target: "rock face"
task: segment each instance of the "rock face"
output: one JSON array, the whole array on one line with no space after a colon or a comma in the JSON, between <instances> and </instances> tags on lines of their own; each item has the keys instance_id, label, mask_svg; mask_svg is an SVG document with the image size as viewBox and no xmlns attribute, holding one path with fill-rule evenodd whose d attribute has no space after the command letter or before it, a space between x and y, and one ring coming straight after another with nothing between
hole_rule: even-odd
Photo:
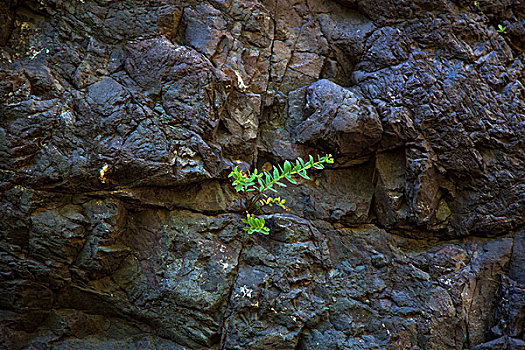
<instances>
[{"instance_id":1,"label":"rock face","mask_svg":"<svg viewBox=\"0 0 525 350\"><path fill-rule=\"evenodd\" d=\"M0 4L0 345L9 349L421 349L525 349L525 4L521 1L259 0L192 1L8 0ZM332 152L337 163L298 185L281 190L291 211L267 213L270 236L244 235L238 198L226 179L233 166L255 169L287 160Z\"/></svg>"}]
</instances>

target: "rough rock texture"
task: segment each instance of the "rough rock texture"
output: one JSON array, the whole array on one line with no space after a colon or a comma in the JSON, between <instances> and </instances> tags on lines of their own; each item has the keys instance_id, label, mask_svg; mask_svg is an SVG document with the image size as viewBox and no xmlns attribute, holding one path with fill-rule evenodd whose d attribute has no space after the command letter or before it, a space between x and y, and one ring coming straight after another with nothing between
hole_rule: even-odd
<instances>
[{"instance_id":1,"label":"rough rock texture","mask_svg":"<svg viewBox=\"0 0 525 350\"><path fill-rule=\"evenodd\" d=\"M0 2L0 347L10 349L411 349L525 349L525 4L519 0L440 1L328 0L186 0L9 0ZM287 212L266 212L270 236L244 235L238 198L225 177L234 166L263 169L276 162L332 152L337 163L299 185L281 190L291 209Z\"/></svg>"}]
</instances>

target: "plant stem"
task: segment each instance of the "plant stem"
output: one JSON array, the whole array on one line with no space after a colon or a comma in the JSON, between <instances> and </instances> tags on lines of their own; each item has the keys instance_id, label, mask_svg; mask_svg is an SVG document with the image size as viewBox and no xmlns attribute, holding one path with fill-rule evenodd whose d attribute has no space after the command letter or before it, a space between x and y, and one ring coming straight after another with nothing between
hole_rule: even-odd
<instances>
[{"instance_id":1,"label":"plant stem","mask_svg":"<svg viewBox=\"0 0 525 350\"><path fill-rule=\"evenodd\" d=\"M312 167L317 164L321 164L324 162L320 161L317 161L312 164L308 163L303 167L295 171L290 171L292 172L288 173L283 172L278 178L274 179L264 186L262 190L260 190L258 194L252 197L247 204L247 211L249 212L261 197L263 192L269 189L270 188L277 182L288 176L294 175L299 173Z\"/></svg>"},{"instance_id":2,"label":"plant stem","mask_svg":"<svg viewBox=\"0 0 525 350\"><path fill-rule=\"evenodd\" d=\"M278 178L274 179L264 186L263 189L259 191L261 193L273 186L273 184L274 184L280 180L287 177L289 174L289 176L297 174L312 167L314 165L324 163L321 161L319 161L312 164L308 163L302 168L299 169L295 171L291 171L290 173L285 173L281 174Z\"/></svg>"},{"instance_id":3,"label":"plant stem","mask_svg":"<svg viewBox=\"0 0 525 350\"><path fill-rule=\"evenodd\" d=\"M250 212L250 211L260 198L262 194L263 193L258 193L258 194L252 197L249 201L247 207L247 211Z\"/></svg>"}]
</instances>

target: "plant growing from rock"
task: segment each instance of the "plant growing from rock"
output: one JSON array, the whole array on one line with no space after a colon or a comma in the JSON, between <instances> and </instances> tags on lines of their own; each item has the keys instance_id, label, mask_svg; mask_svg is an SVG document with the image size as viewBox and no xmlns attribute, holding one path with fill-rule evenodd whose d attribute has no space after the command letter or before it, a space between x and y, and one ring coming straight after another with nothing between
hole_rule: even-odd
<instances>
[{"instance_id":1,"label":"plant growing from rock","mask_svg":"<svg viewBox=\"0 0 525 350\"><path fill-rule=\"evenodd\" d=\"M324 156L319 156L316 162L312 156L309 156L309 160L305 162L300 156L295 162L285 161L283 165L273 166L272 171L264 172L258 172L257 168L253 173L245 173L236 167L233 170L227 177L232 179L232 184L236 191L242 195L244 200L243 204L243 208L246 213L246 218L241 221L247 225L244 229L249 234L256 233L269 234L270 229L266 227L264 218L255 216L255 212L260 213L263 206L271 206L275 204L287 210L285 204L286 200L279 197L274 197L268 196L265 192L270 191L278 193L276 186L284 187L288 186L282 181L287 181L293 184L297 184L293 177L298 176L308 180L307 170L312 169L324 169L324 163L330 164L334 163L333 155L329 154Z\"/></svg>"}]
</instances>

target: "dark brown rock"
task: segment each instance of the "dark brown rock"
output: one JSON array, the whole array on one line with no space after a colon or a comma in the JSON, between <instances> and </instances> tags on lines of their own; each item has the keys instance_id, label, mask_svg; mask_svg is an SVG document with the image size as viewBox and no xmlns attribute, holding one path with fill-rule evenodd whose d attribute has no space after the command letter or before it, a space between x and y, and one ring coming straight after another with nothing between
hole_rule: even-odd
<instances>
[{"instance_id":1,"label":"dark brown rock","mask_svg":"<svg viewBox=\"0 0 525 350\"><path fill-rule=\"evenodd\" d=\"M306 91L306 100L305 113L308 117L294 129L295 142L307 143L330 152L353 158L357 158L372 151L381 138L383 129L374 107L359 92L343 88L327 80L321 80L309 86Z\"/></svg>"},{"instance_id":2,"label":"dark brown rock","mask_svg":"<svg viewBox=\"0 0 525 350\"><path fill-rule=\"evenodd\" d=\"M381 1L377 0L297 1L194 1L7 0L0 3L0 349L302 349L523 349L525 340L525 144L524 5L519 1ZM246 170L331 152L337 161L326 170L310 172L310 179L279 190L289 210L263 209L270 236L244 234L240 198L226 179L234 165Z\"/></svg>"}]
</instances>

